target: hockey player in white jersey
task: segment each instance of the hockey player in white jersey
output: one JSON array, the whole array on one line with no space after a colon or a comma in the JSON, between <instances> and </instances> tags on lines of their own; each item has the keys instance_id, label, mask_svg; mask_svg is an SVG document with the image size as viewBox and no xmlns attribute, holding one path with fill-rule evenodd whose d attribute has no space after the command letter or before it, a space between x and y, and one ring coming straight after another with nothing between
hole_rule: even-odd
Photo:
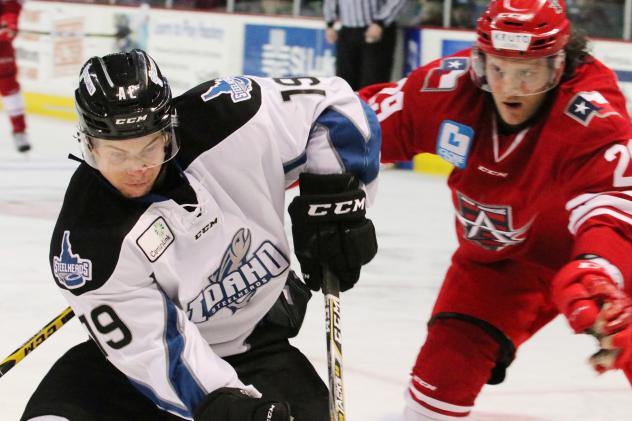
<instances>
[{"instance_id":1,"label":"hockey player in white jersey","mask_svg":"<svg viewBox=\"0 0 632 421\"><path fill-rule=\"evenodd\" d=\"M305 356L287 341L299 331L311 291L290 269L290 248L284 229L285 189L299 181L301 194L290 205L295 250L309 288L319 290L323 264L337 274L343 291L355 285L361 269L377 252L374 226L365 216L365 202L373 199L379 165L380 127L372 111L361 102L342 79L306 77L271 79L241 76L208 81L173 99L168 83L153 60L141 49L89 59L83 66L75 95L83 160L70 181L51 242L50 261L54 279L92 339L69 350L49 371L27 404L22 420L109 420L284 421L323 421L328 419L328 390Z\"/></svg>"}]
</instances>

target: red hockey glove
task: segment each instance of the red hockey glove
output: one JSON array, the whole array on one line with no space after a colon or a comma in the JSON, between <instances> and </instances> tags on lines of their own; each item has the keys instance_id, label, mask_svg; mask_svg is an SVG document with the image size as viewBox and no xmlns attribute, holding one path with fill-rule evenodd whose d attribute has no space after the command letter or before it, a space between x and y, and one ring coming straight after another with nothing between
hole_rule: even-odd
<instances>
[{"instance_id":1,"label":"red hockey glove","mask_svg":"<svg viewBox=\"0 0 632 421\"><path fill-rule=\"evenodd\" d=\"M588 333L600 340L601 350L590 358L590 364L599 372L617 368L623 369L632 383L632 299L619 288L603 267L589 260L576 260L569 263L560 270L552 281L552 299L559 311L565 315L570 325L576 333Z\"/></svg>"},{"instance_id":2,"label":"red hockey glove","mask_svg":"<svg viewBox=\"0 0 632 421\"><path fill-rule=\"evenodd\" d=\"M13 13L6 13L0 16L0 42L10 42L14 39L17 34L18 30L18 15Z\"/></svg>"},{"instance_id":3,"label":"red hockey glove","mask_svg":"<svg viewBox=\"0 0 632 421\"><path fill-rule=\"evenodd\" d=\"M632 300L622 291L618 287L603 267L589 260L576 260L567 264L557 273L552 282L552 299L559 311L565 315L570 325L576 333L592 333L599 337L608 335L621 330L632 323ZM597 318L601 314L600 326L596 326Z\"/></svg>"}]
</instances>

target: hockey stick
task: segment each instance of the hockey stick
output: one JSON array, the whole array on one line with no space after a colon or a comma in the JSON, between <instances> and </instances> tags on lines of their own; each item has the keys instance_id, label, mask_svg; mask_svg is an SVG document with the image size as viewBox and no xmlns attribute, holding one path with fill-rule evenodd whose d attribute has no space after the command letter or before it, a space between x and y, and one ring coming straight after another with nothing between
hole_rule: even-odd
<instances>
[{"instance_id":1,"label":"hockey stick","mask_svg":"<svg viewBox=\"0 0 632 421\"><path fill-rule=\"evenodd\" d=\"M68 307L63 311L44 327L9 356L0 363L0 377L4 376L6 373L23 359L37 347L41 344L70 320L73 318L74 314L73 310L69 307Z\"/></svg>"},{"instance_id":2,"label":"hockey stick","mask_svg":"<svg viewBox=\"0 0 632 421\"><path fill-rule=\"evenodd\" d=\"M340 326L341 322L339 290L339 281L335 274L332 273L328 267L323 266L323 292L325 296L326 324L327 349L329 380L329 399L330 421L345 421L345 412L342 365L341 329Z\"/></svg>"},{"instance_id":3,"label":"hockey stick","mask_svg":"<svg viewBox=\"0 0 632 421\"><path fill-rule=\"evenodd\" d=\"M66 38L72 38L70 37L79 38L87 37L102 38L116 38L119 36L116 34L98 33L94 33L71 31L55 30L51 31L29 30L24 30L20 29L18 32L19 34L32 35L41 35L57 37Z\"/></svg>"},{"instance_id":4,"label":"hockey stick","mask_svg":"<svg viewBox=\"0 0 632 421\"><path fill-rule=\"evenodd\" d=\"M616 358L617 358L621 350L610 349L606 349L600 348L597 352L590 357L589 362L594 370L600 373L610 370L614 367ZM632 387L632 367L626 366L621 368L626 378ZM600 338L593 333L589 333L590 335L595 337L599 340ZM607 368L604 369L598 368L599 366Z\"/></svg>"}]
</instances>

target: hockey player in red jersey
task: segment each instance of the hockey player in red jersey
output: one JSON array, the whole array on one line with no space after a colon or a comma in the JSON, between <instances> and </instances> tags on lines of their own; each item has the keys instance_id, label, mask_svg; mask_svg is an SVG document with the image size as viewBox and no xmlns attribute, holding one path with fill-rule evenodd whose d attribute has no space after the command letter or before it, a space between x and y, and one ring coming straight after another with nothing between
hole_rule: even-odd
<instances>
[{"instance_id":1,"label":"hockey player in red jersey","mask_svg":"<svg viewBox=\"0 0 632 421\"><path fill-rule=\"evenodd\" d=\"M492 2L477 23L477 39L475 47L424 65L397 83L368 86L359 92L377 112L383 132L382 160L387 162L409 160L416 154L426 152L439 155L455 166L448 180L456 215L455 222L459 244L433 309L426 338L413 367L406 397L406 420L446 420L467 418L483 385L501 383L518 347L561 312L576 333L591 333L600 340L600 351L589 360L598 372L615 369L632 370L631 314L632 256L632 127L613 71L586 53L586 40L571 30L562 0L505 0Z\"/></svg>"},{"instance_id":2,"label":"hockey player in red jersey","mask_svg":"<svg viewBox=\"0 0 632 421\"><path fill-rule=\"evenodd\" d=\"M12 135L15 147L20 152L27 152L31 147L26 135L26 128L24 112L24 103L17 77L16 55L12 43L18 31L18 18L21 11L22 4L22 0L2 0L0 3L0 91L4 107L9 117L12 128Z\"/></svg>"}]
</instances>

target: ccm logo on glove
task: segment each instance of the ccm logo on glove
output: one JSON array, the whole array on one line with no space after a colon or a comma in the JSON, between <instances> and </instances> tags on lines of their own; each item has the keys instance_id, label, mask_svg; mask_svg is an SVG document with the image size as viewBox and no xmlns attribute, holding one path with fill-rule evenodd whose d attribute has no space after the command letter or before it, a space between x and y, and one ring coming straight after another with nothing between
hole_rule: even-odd
<instances>
[{"instance_id":1,"label":"ccm logo on glove","mask_svg":"<svg viewBox=\"0 0 632 421\"><path fill-rule=\"evenodd\" d=\"M327 267L337 276L340 283L340 291L345 291L353 287L359 278L361 266L369 262L377 252L377 241L373 224L366 216L366 194L360 187L358 179L350 173L321 175L317 174L301 173L299 177L300 195L295 197L287 209L291 218L295 253L299 261L305 282L312 290L317 291L321 288L323 277L323 266Z\"/></svg>"},{"instance_id":2,"label":"ccm logo on glove","mask_svg":"<svg viewBox=\"0 0 632 421\"><path fill-rule=\"evenodd\" d=\"M364 210L366 199L363 197L358 199L334 203L310 204L308 212L308 215L313 216L324 216L331 212L333 207L333 214L338 215L347 214L351 212L356 212L359 210Z\"/></svg>"}]
</instances>

